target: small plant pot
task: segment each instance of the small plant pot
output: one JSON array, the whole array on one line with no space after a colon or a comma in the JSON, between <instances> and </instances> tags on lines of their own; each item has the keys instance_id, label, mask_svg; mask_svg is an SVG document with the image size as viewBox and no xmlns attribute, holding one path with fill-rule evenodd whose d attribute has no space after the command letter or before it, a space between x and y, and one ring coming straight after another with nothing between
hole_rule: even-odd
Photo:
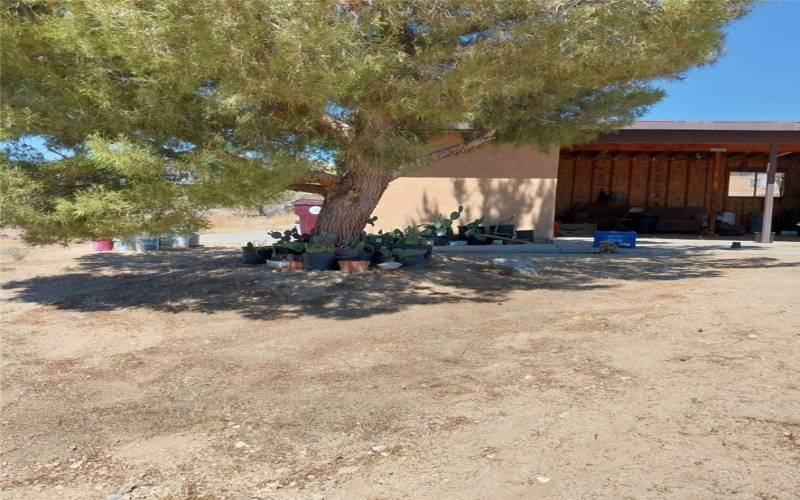
<instances>
[{"instance_id":1,"label":"small plant pot","mask_svg":"<svg viewBox=\"0 0 800 500\"><path fill-rule=\"evenodd\" d=\"M92 249L97 252L102 252L109 251L113 250L114 245L113 240L109 239L103 239L101 240L93 240L91 243Z\"/></svg>"},{"instance_id":2,"label":"small plant pot","mask_svg":"<svg viewBox=\"0 0 800 500\"><path fill-rule=\"evenodd\" d=\"M270 246L265 246L263 247L258 247L257 250L257 254L264 257L265 261L271 259L273 255L274 252L272 247Z\"/></svg>"},{"instance_id":3,"label":"small plant pot","mask_svg":"<svg viewBox=\"0 0 800 500\"><path fill-rule=\"evenodd\" d=\"M289 265L285 268L289 271L303 271L304 269L304 265L303 261L297 260L293 260L295 261L287 261Z\"/></svg>"},{"instance_id":4,"label":"small plant pot","mask_svg":"<svg viewBox=\"0 0 800 500\"><path fill-rule=\"evenodd\" d=\"M393 248L403 249L420 250L425 250L425 253L423 257L427 261L431 260L433 245L417 244L400 244L402 245L397 245Z\"/></svg>"},{"instance_id":5,"label":"small plant pot","mask_svg":"<svg viewBox=\"0 0 800 500\"><path fill-rule=\"evenodd\" d=\"M137 252L150 252L159 250L159 237L140 236L135 239L135 248Z\"/></svg>"},{"instance_id":6,"label":"small plant pot","mask_svg":"<svg viewBox=\"0 0 800 500\"><path fill-rule=\"evenodd\" d=\"M336 255L334 252L312 253L303 253L303 262L304 268L308 271L316 270L321 271L331 270L335 268L336 262Z\"/></svg>"},{"instance_id":7,"label":"small plant pot","mask_svg":"<svg viewBox=\"0 0 800 500\"><path fill-rule=\"evenodd\" d=\"M198 233L191 233L189 236L189 246L192 247L200 246L200 234Z\"/></svg>"},{"instance_id":8,"label":"small plant pot","mask_svg":"<svg viewBox=\"0 0 800 500\"><path fill-rule=\"evenodd\" d=\"M391 260L391 257L386 257L383 253L379 251L374 251L376 252L373 252L370 260L372 264L377 265Z\"/></svg>"},{"instance_id":9,"label":"small plant pot","mask_svg":"<svg viewBox=\"0 0 800 500\"><path fill-rule=\"evenodd\" d=\"M534 230L517 230L516 233L516 239L530 241L534 241Z\"/></svg>"},{"instance_id":10,"label":"small plant pot","mask_svg":"<svg viewBox=\"0 0 800 500\"><path fill-rule=\"evenodd\" d=\"M417 267L425 265L428 262L425 255L416 255L412 256L404 257L397 260L402 263L406 267Z\"/></svg>"},{"instance_id":11,"label":"small plant pot","mask_svg":"<svg viewBox=\"0 0 800 500\"><path fill-rule=\"evenodd\" d=\"M343 272L363 272L367 271L370 265L370 260L353 260L345 259L343 260L338 260L339 269Z\"/></svg>"},{"instance_id":12,"label":"small plant pot","mask_svg":"<svg viewBox=\"0 0 800 500\"><path fill-rule=\"evenodd\" d=\"M483 241L473 236L466 236L467 226L459 226L458 230L459 232L459 238L466 240L468 245L484 245L491 244L491 239L487 238ZM475 234L485 234L486 231L484 226L480 226L475 229Z\"/></svg>"},{"instance_id":13,"label":"small plant pot","mask_svg":"<svg viewBox=\"0 0 800 500\"><path fill-rule=\"evenodd\" d=\"M511 224L500 224L498 225L491 225L489 228L489 234L494 234L500 236L509 237L513 237L515 229L515 225Z\"/></svg>"},{"instance_id":14,"label":"small plant pot","mask_svg":"<svg viewBox=\"0 0 800 500\"><path fill-rule=\"evenodd\" d=\"M449 245L452 238L449 236L438 236L434 237L433 242L434 246L447 246Z\"/></svg>"},{"instance_id":15,"label":"small plant pot","mask_svg":"<svg viewBox=\"0 0 800 500\"><path fill-rule=\"evenodd\" d=\"M263 264L267 261L267 256L261 252L259 247L242 247L242 262L247 265L258 265Z\"/></svg>"}]
</instances>

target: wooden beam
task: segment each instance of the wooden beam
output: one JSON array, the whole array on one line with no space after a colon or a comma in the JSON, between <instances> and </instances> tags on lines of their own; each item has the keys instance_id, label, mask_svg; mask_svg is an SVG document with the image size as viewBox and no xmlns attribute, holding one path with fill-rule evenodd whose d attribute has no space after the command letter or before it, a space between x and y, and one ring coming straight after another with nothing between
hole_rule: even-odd
<instances>
[{"instance_id":1,"label":"wooden beam","mask_svg":"<svg viewBox=\"0 0 800 500\"><path fill-rule=\"evenodd\" d=\"M769 153L769 144L739 144L733 143L729 144L721 143L696 144L678 143L649 143L622 142L618 143L591 143L561 148L565 152L690 152L708 152L718 148L723 148L732 153ZM800 152L800 144L780 144L778 153L785 153Z\"/></svg>"},{"instance_id":2,"label":"wooden beam","mask_svg":"<svg viewBox=\"0 0 800 500\"><path fill-rule=\"evenodd\" d=\"M714 155L712 181L711 192L711 200L709 224L709 232L712 236L716 234L716 218L718 210L719 192L721 176L722 151L715 151Z\"/></svg>"},{"instance_id":3,"label":"wooden beam","mask_svg":"<svg viewBox=\"0 0 800 500\"><path fill-rule=\"evenodd\" d=\"M649 205L651 188L650 187L653 163L654 163L655 156L652 155L649 157L648 164L646 180L645 206L646 207L650 206Z\"/></svg>"}]
</instances>

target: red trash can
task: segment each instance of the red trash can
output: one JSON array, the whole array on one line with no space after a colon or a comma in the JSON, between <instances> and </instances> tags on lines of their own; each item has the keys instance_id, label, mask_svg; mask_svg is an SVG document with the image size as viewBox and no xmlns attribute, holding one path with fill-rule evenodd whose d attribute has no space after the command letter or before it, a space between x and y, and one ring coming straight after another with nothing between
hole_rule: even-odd
<instances>
[{"instance_id":1,"label":"red trash can","mask_svg":"<svg viewBox=\"0 0 800 500\"><path fill-rule=\"evenodd\" d=\"M300 198L296 200L293 205L295 214L299 215L300 233L303 234L310 234L316 224L318 216L320 212L323 201L321 200Z\"/></svg>"}]
</instances>

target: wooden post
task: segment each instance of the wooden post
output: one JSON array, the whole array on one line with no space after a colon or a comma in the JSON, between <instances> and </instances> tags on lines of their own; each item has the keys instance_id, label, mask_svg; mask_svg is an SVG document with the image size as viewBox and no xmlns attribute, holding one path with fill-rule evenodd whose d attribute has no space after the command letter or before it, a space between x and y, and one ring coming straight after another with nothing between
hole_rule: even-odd
<instances>
[{"instance_id":1,"label":"wooden post","mask_svg":"<svg viewBox=\"0 0 800 500\"><path fill-rule=\"evenodd\" d=\"M769 155L769 161L767 175L767 182L764 202L763 219L761 231L761 243L770 243L771 228L774 202L773 195L774 197L775 180L777 168L777 161L779 144L770 144Z\"/></svg>"},{"instance_id":2,"label":"wooden post","mask_svg":"<svg viewBox=\"0 0 800 500\"><path fill-rule=\"evenodd\" d=\"M712 236L716 234L716 218L718 211L718 202L720 198L719 194L721 179L721 171L722 155L725 150L724 148L713 148L714 154L713 170L711 192L711 200L709 224L709 234Z\"/></svg>"}]
</instances>

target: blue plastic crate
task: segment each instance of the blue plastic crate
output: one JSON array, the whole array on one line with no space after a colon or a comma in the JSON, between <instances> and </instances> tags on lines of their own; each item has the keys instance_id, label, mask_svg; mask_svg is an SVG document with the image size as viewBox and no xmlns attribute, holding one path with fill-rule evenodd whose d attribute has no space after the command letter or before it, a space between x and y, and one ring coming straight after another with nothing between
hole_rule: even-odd
<instances>
[{"instance_id":1,"label":"blue plastic crate","mask_svg":"<svg viewBox=\"0 0 800 500\"><path fill-rule=\"evenodd\" d=\"M597 249L600 245L600 242L604 241L608 241L620 246L624 246L632 248L636 248L636 239L637 233L634 231L595 231L594 236L593 247Z\"/></svg>"}]
</instances>

